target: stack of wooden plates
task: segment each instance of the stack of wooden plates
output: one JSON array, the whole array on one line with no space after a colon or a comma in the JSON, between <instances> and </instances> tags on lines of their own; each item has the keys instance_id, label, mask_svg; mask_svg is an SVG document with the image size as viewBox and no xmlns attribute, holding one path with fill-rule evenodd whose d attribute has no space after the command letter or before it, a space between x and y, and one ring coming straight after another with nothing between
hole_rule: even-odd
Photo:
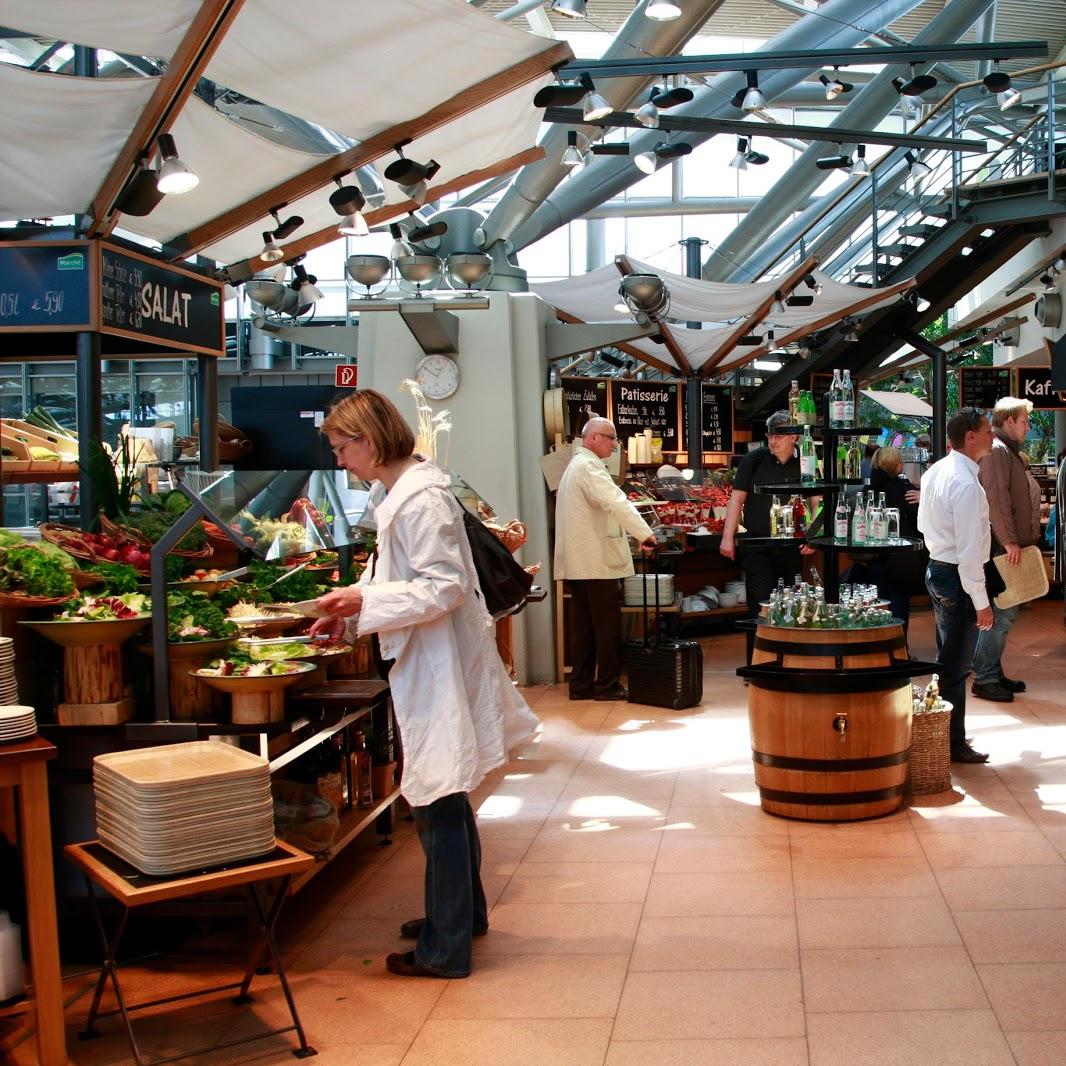
<instances>
[{"instance_id":1,"label":"stack of wooden plates","mask_svg":"<svg viewBox=\"0 0 1066 1066\"><path fill-rule=\"evenodd\" d=\"M18 704L18 695L15 671L13 639L9 637L0 637L0 706Z\"/></svg>"},{"instance_id":2,"label":"stack of wooden plates","mask_svg":"<svg viewBox=\"0 0 1066 1066\"><path fill-rule=\"evenodd\" d=\"M275 846L272 802L268 762L257 756L219 741L198 741L103 754L94 758L94 784L98 838L103 845L142 872L156 876L166 876L227 864L269 853Z\"/></svg>"},{"instance_id":3,"label":"stack of wooden plates","mask_svg":"<svg viewBox=\"0 0 1066 1066\"><path fill-rule=\"evenodd\" d=\"M36 725L34 708L30 707L13 705L14 706L0 706L0 744L12 743L32 737L36 732Z\"/></svg>"}]
</instances>

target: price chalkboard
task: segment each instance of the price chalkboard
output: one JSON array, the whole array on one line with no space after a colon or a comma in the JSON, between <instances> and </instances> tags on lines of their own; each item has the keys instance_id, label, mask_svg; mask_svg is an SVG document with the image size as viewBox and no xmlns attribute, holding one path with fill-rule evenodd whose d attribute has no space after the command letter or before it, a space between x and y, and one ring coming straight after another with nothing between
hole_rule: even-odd
<instances>
[{"instance_id":1,"label":"price chalkboard","mask_svg":"<svg viewBox=\"0 0 1066 1066\"><path fill-rule=\"evenodd\" d=\"M92 329L90 303L90 249L86 242L25 243L12 242L0 245L0 331L39 330L71 331Z\"/></svg>"},{"instance_id":2,"label":"price chalkboard","mask_svg":"<svg viewBox=\"0 0 1066 1066\"><path fill-rule=\"evenodd\" d=\"M611 392L613 403L613 418L619 438L623 443L631 436L642 433L645 428L653 430L653 436L662 438L662 448L664 452L675 452L680 449L679 438L680 413L679 388L678 383L627 382L616 380L611 383Z\"/></svg>"},{"instance_id":3,"label":"price chalkboard","mask_svg":"<svg viewBox=\"0 0 1066 1066\"><path fill-rule=\"evenodd\" d=\"M1012 372L1008 369L989 367L964 367L957 370L959 377L960 407L978 407L991 411L998 399L1013 395Z\"/></svg>"},{"instance_id":4,"label":"price chalkboard","mask_svg":"<svg viewBox=\"0 0 1066 1066\"><path fill-rule=\"evenodd\" d=\"M702 448L703 452L716 452L733 453L733 396L731 387L703 384L701 390Z\"/></svg>"},{"instance_id":5,"label":"price chalkboard","mask_svg":"<svg viewBox=\"0 0 1066 1066\"><path fill-rule=\"evenodd\" d=\"M1018 367L1017 372L1018 386L1017 397L1031 401L1036 409L1051 410L1066 410L1066 392L1054 390L1052 380L1052 372L1050 367Z\"/></svg>"},{"instance_id":6,"label":"price chalkboard","mask_svg":"<svg viewBox=\"0 0 1066 1066\"><path fill-rule=\"evenodd\" d=\"M593 417L608 417L610 393L610 384L607 379L568 377L564 377L561 382L569 414L568 422L572 435L577 436L587 421Z\"/></svg>"},{"instance_id":7,"label":"price chalkboard","mask_svg":"<svg viewBox=\"0 0 1066 1066\"><path fill-rule=\"evenodd\" d=\"M143 256L104 245L101 249L100 291L101 331L218 356L224 355L224 328L221 284Z\"/></svg>"}]
</instances>

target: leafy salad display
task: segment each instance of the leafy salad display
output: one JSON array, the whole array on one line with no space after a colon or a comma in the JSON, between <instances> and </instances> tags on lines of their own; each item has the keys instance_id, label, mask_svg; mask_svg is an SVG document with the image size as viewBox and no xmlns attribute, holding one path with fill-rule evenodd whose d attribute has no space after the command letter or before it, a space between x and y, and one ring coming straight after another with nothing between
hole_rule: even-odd
<instances>
[{"instance_id":1,"label":"leafy salad display","mask_svg":"<svg viewBox=\"0 0 1066 1066\"><path fill-rule=\"evenodd\" d=\"M107 621L129 619L142 617L150 611L150 602L147 596L137 593L128 593L116 596L96 596L86 595L74 601L62 612L56 616L56 621Z\"/></svg>"},{"instance_id":2,"label":"leafy salad display","mask_svg":"<svg viewBox=\"0 0 1066 1066\"><path fill-rule=\"evenodd\" d=\"M304 642L279 641L270 643L258 644L253 644L247 647L247 653L252 660L261 661L277 662L288 660L314 657L319 652L312 644Z\"/></svg>"},{"instance_id":3,"label":"leafy salad display","mask_svg":"<svg viewBox=\"0 0 1066 1066\"><path fill-rule=\"evenodd\" d=\"M236 626L225 618L223 612L213 599L201 593L187 593L173 590L167 596L168 614L168 640L179 642L218 639L234 636L238 631Z\"/></svg>"},{"instance_id":4,"label":"leafy salad display","mask_svg":"<svg viewBox=\"0 0 1066 1066\"><path fill-rule=\"evenodd\" d=\"M287 675L304 671L304 664L284 661L272 662L249 662L242 658L226 658L213 660L209 665L200 669L197 673L208 676L257 677Z\"/></svg>"}]
</instances>

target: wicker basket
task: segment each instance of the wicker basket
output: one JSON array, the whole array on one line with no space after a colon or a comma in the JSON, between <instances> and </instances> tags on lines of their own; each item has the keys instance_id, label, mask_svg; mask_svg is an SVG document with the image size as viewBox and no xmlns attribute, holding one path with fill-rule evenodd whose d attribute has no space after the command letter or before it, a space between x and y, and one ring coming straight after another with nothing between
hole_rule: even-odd
<instances>
[{"instance_id":1,"label":"wicker basket","mask_svg":"<svg viewBox=\"0 0 1066 1066\"><path fill-rule=\"evenodd\" d=\"M33 596L17 592L0 591L0 608L12 608L17 609L59 606L67 603L75 598L74 594L61 597L51 597Z\"/></svg>"},{"instance_id":2,"label":"wicker basket","mask_svg":"<svg viewBox=\"0 0 1066 1066\"><path fill-rule=\"evenodd\" d=\"M922 795L942 792L951 788L949 731L952 706L944 701L939 708L931 711L917 711L913 715L908 779L906 789L911 795Z\"/></svg>"},{"instance_id":3,"label":"wicker basket","mask_svg":"<svg viewBox=\"0 0 1066 1066\"><path fill-rule=\"evenodd\" d=\"M525 543L528 537L527 525L516 519L502 526L493 522L485 522L486 526L501 542L512 554Z\"/></svg>"},{"instance_id":4,"label":"wicker basket","mask_svg":"<svg viewBox=\"0 0 1066 1066\"><path fill-rule=\"evenodd\" d=\"M136 543L146 551L150 551L152 547L152 542L135 528L120 526L101 514L99 519L101 531L108 534L124 536ZM204 547L198 550L183 550L174 548L167 554L186 559L204 559L212 556L213 548L206 542Z\"/></svg>"}]
</instances>

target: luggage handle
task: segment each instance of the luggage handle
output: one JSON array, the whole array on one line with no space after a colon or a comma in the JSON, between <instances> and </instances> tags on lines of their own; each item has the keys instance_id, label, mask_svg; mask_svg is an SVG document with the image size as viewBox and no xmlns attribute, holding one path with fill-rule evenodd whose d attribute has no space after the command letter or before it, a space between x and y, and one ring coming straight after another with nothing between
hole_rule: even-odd
<instances>
[{"instance_id":1,"label":"luggage handle","mask_svg":"<svg viewBox=\"0 0 1066 1066\"><path fill-rule=\"evenodd\" d=\"M643 628L642 647L646 649L659 646L658 631L661 623L659 599L658 568L658 549L657 544L650 553L640 552L644 557L644 570L642 582L643 622ZM656 636L655 641L649 644L648 605L647 590L647 579L653 560L657 566L653 574L655 578L655 614Z\"/></svg>"}]
</instances>

